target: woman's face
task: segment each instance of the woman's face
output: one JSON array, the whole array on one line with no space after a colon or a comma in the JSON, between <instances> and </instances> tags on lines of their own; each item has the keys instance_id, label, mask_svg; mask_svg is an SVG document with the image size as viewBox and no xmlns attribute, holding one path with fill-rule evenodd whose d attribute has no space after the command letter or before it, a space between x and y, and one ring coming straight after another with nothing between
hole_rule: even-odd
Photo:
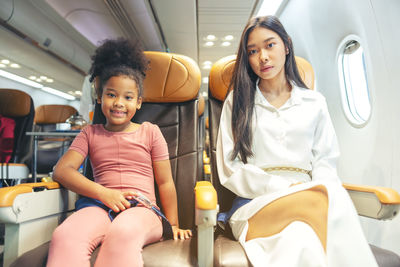
<instances>
[{"instance_id":1,"label":"woman's face","mask_svg":"<svg viewBox=\"0 0 400 267\"><path fill-rule=\"evenodd\" d=\"M287 52L287 50L283 41L278 34L273 31L263 27L255 27L248 37L247 50L250 65L255 74L261 79L268 80L281 79L285 79L285 68L284 68Z\"/></svg>"}]
</instances>

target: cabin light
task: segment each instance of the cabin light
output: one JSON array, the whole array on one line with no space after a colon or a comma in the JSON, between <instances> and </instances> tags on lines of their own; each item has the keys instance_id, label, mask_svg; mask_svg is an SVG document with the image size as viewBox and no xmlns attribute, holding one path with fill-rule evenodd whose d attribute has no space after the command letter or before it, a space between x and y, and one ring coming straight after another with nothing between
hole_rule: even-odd
<instances>
[{"instance_id":1,"label":"cabin light","mask_svg":"<svg viewBox=\"0 0 400 267\"><path fill-rule=\"evenodd\" d=\"M55 81L53 79L49 78L48 77L45 81L48 83L52 83Z\"/></svg>"},{"instance_id":2,"label":"cabin light","mask_svg":"<svg viewBox=\"0 0 400 267\"><path fill-rule=\"evenodd\" d=\"M11 66L9 67L14 68L20 68L20 65L16 63L13 63L9 65Z\"/></svg>"},{"instance_id":3,"label":"cabin light","mask_svg":"<svg viewBox=\"0 0 400 267\"><path fill-rule=\"evenodd\" d=\"M208 84L208 77L204 77L203 76L202 81L204 84Z\"/></svg>"},{"instance_id":4,"label":"cabin light","mask_svg":"<svg viewBox=\"0 0 400 267\"><path fill-rule=\"evenodd\" d=\"M224 38L224 40L229 41L233 40L234 36L233 38L233 35L226 35Z\"/></svg>"},{"instance_id":5,"label":"cabin light","mask_svg":"<svg viewBox=\"0 0 400 267\"><path fill-rule=\"evenodd\" d=\"M221 44L221 45L225 47L229 46L232 44L230 42L226 41Z\"/></svg>"},{"instance_id":6,"label":"cabin light","mask_svg":"<svg viewBox=\"0 0 400 267\"><path fill-rule=\"evenodd\" d=\"M206 47L210 47L214 45L214 42L210 41L209 41L204 44Z\"/></svg>"},{"instance_id":7,"label":"cabin light","mask_svg":"<svg viewBox=\"0 0 400 267\"><path fill-rule=\"evenodd\" d=\"M0 71L0 76L4 77L11 80L27 85L32 87L41 89L47 92L51 93L69 100L73 100L77 99L75 97L60 91L47 87L43 87L43 85L30 80L11 73L1 70Z\"/></svg>"},{"instance_id":8,"label":"cabin light","mask_svg":"<svg viewBox=\"0 0 400 267\"><path fill-rule=\"evenodd\" d=\"M32 80L36 80L37 78L38 77L31 75L33 76L29 76L29 79Z\"/></svg>"},{"instance_id":9,"label":"cabin light","mask_svg":"<svg viewBox=\"0 0 400 267\"><path fill-rule=\"evenodd\" d=\"M211 41L215 41L217 39L215 35L209 34L211 35L207 35L206 40Z\"/></svg>"},{"instance_id":10,"label":"cabin light","mask_svg":"<svg viewBox=\"0 0 400 267\"><path fill-rule=\"evenodd\" d=\"M208 98L208 93L206 92L202 92L202 96L206 98L207 96Z\"/></svg>"},{"instance_id":11,"label":"cabin light","mask_svg":"<svg viewBox=\"0 0 400 267\"><path fill-rule=\"evenodd\" d=\"M0 68L6 68L6 65L1 63L0 64Z\"/></svg>"},{"instance_id":12,"label":"cabin light","mask_svg":"<svg viewBox=\"0 0 400 267\"><path fill-rule=\"evenodd\" d=\"M25 78L19 76L5 71L0 70L0 76L4 77L29 86L37 88L41 88L44 86L40 84Z\"/></svg>"},{"instance_id":13,"label":"cabin light","mask_svg":"<svg viewBox=\"0 0 400 267\"><path fill-rule=\"evenodd\" d=\"M43 87L41 88L42 90L47 92L64 98L69 100L73 100L77 99L73 96L68 94L52 88L48 87Z\"/></svg>"},{"instance_id":14,"label":"cabin light","mask_svg":"<svg viewBox=\"0 0 400 267\"><path fill-rule=\"evenodd\" d=\"M82 92L80 91L75 91L74 94L77 95L81 96L82 94Z\"/></svg>"},{"instance_id":15,"label":"cabin light","mask_svg":"<svg viewBox=\"0 0 400 267\"><path fill-rule=\"evenodd\" d=\"M10 64L10 61L6 59L4 59L0 61L1 63L6 65Z\"/></svg>"},{"instance_id":16,"label":"cabin light","mask_svg":"<svg viewBox=\"0 0 400 267\"><path fill-rule=\"evenodd\" d=\"M207 60L208 61L204 61L202 67L204 69L211 69L212 63L211 61Z\"/></svg>"},{"instance_id":17,"label":"cabin light","mask_svg":"<svg viewBox=\"0 0 400 267\"><path fill-rule=\"evenodd\" d=\"M37 78L36 80L37 82L41 82L43 81L39 78Z\"/></svg>"},{"instance_id":18,"label":"cabin light","mask_svg":"<svg viewBox=\"0 0 400 267\"><path fill-rule=\"evenodd\" d=\"M40 79L45 80L47 79L47 77L42 75L42 76L39 77Z\"/></svg>"},{"instance_id":19,"label":"cabin light","mask_svg":"<svg viewBox=\"0 0 400 267\"><path fill-rule=\"evenodd\" d=\"M270 15L275 15L281 6L283 2L283 0L267 0L269 1L263 0L258 11L257 13L256 11L256 17ZM287 2L286 0L285 3Z\"/></svg>"}]
</instances>

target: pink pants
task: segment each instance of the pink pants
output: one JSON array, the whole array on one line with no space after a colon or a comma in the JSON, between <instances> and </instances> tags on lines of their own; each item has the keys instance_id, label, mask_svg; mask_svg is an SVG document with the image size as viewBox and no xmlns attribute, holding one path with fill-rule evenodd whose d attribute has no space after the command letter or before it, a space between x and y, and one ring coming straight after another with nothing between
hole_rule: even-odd
<instances>
[{"instance_id":1,"label":"pink pants","mask_svg":"<svg viewBox=\"0 0 400 267\"><path fill-rule=\"evenodd\" d=\"M127 266L131 267L136 266L143 266L142 251L143 246L147 244L159 241L162 236L162 225L161 221L155 213L147 208L143 207L136 207L126 210L120 214L111 222L106 211L98 207L89 207L79 210L70 216L59 226L55 230L52 237L47 265L49 267L82 267L80 266L90 267L90 258L93 251L102 243L95 265L97 267L104 267L116 266L120 267Z\"/></svg>"}]
</instances>

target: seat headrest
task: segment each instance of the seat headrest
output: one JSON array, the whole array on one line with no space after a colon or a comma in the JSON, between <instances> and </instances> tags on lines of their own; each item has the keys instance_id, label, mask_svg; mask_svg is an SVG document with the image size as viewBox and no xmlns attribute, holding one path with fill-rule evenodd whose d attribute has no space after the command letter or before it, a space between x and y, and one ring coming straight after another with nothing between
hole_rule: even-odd
<instances>
[{"instance_id":1,"label":"seat headrest","mask_svg":"<svg viewBox=\"0 0 400 267\"><path fill-rule=\"evenodd\" d=\"M52 124L65 122L71 115L76 114L77 110L73 107L68 105L42 105L38 107L37 107L35 111L35 117L34 122L37 124Z\"/></svg>"},{"instance_id":2,"label":"seat headrest","mask_svg":"<svg viewBox=\"0 0 400 267\"><path fill-rule=\"evenodd\" d=\"M210 71L209 78L209 87L211 95L215 98L221 101L224 101L226 96L233 72L234 66L236 59L236 55L232 55L223 58L214 63ZM296 63L299 71L300 76L308 88L313 89L314 87L314 73L313 69L311 65L308 61L301 57L295 56Z\"/></svg>"},{"instance_id":3,"label":"seat headrest","mask_svg":"<svg viewBox=\"0 0 400 267\"><path fill-rule=\"evenodd\" d=\"M28 115L30 113L31 103L31 97L26 93L22 91L13 89L0 89L0 114L7 117L20 117Z\"/></svg>"},{"instance_id":4,"label":"seat headrest","mask_svg":"<svg viewBox=\"0 0 400 267\"><path fill-rule=\"evenodd\" d=\"M298 72L299 72L301 78L306 86L311 89L314 89L314 72L312 67L310 63L305 59L301 57L295 56L296 63L298 68Z\"/></svg>"},{"instance_id":5,"label":"seat headrest","mask_svg":"<svg viewBox=\"0 0 400 267\"><path fill-rule=\"evenodd\" d=\"M146 77L144 81L143 102L182 102L196 99L201 85L201 75L200 70L196 62L190 58L186 56L171 53L161 52L155 52L146 51L144 55L150 60L149 69L146 73Z\"/></svg>"}]
</instances>

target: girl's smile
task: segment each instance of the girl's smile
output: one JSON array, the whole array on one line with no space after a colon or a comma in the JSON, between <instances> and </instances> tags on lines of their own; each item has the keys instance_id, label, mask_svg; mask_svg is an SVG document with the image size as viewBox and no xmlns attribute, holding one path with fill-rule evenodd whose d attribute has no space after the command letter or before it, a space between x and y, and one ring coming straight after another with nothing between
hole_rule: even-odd
<instances>
[{"instance_id":1,"label":"girl's smile","mask_svg":"<svg viewBox=\"0 0 400 267\"><path fill-rule=\"evenodd\" d=\"M111 114L115 117L122 117L126 116L127 112L116 110L110 110Z\"/></svg>"}]
</instances>

